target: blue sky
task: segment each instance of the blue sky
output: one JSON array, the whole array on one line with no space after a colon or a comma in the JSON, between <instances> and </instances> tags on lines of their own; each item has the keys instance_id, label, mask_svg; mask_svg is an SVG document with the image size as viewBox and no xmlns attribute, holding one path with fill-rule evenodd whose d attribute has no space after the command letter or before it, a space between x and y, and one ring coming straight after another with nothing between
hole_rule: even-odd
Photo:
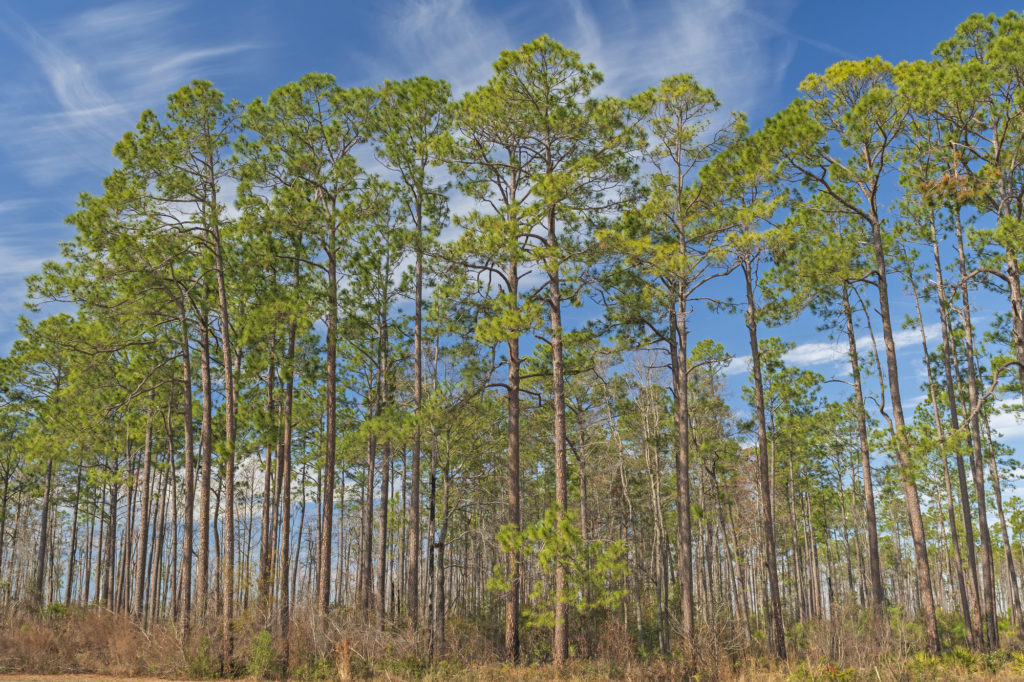
<instances>
[{"instance_id":1,"label":"blue sky","mask_svg":"<svg viewBox=\"0 0 1024 682\"><path fill-rule=\"evenodd\" d=\"M682 0L663 2L633 0L496 2L425 0L281 3L258 0L243 2L0 2L0 254L0 353L9 349L24 296L23 278L59 254L58 242L73 233L63 222L81 191L97 192L113 164L110 148L146 108L161 109L167 94L194 78L207 78L228 95L246 102L310 71L333 72L343 85L367 85L420 74L450 80L457 94L484 82L498 53L546 33L582 54L605 74L604 94L628 95L675 73L689 72L717 93L726 109L746 111L753 126L792 100L801 78L836 61L880 55L891 61L925 58L971 11L1003 13L1016 7L1004 2L854 2L775 0ZM788 359L829 376L842 376L845 360L809 318L777 333L802 345ZM745 355L745 336L740 319L699 313L694 341L704 337L705 323L733 354ZM907 332L900 352L905 358L904 397L909 406L920 394L920 341L915 332ZM1008 414L998 425L1012 443L1024 445L1024 431ZM1002 309L999 299L981 298L981 317ZM904 299L896 313L911 313L912 301Z\"/></svg>"}]
</instances>

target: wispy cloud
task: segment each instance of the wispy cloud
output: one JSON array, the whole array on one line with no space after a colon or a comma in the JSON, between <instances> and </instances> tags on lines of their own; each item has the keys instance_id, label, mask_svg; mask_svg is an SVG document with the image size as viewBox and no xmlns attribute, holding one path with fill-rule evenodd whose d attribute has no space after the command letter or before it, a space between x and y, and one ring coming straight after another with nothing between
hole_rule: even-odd
<instances>
[{"instance_id":1,"label":"wispy cloud","mask_svg":"<svg viewBox=\"0 0 1024 682\"><path fill-rule=\"evenodd\" d=\"M71 210L82 180L92 186L115 165L110 150L126 129L132 129L143 109L162 109L167 94L195 78L213 78L252 67L251 61L238 58L259 45L247 41L199 39L189 29L189 7L178 1L132 0L52 18L30 20L0 0L0 40L4 41L5 76L0 81L0 319L0 342L4 342L14 333L15 321L25 295L24 277L37 271L45 260L59 256L59 240L68 238L70 229L60 224L60 217Z\"/></svg>"},{"instance_id":2,"label":"wispy cloud","mask_svg":"<svg viewBox=\"0 0 1024 682\"><path fill-rule=\"evenodd\" d=\"M150 24L164 19L181 10L183 5L179 2L146 3L142 2L122 2L99 8L91 9L83 12L65 25L69 27L75 26L91 35L100 36L104 35L115 37L142 24Z\"/></svg>"},{"instance_id":3,"label":"wispy cloud","mask_svg":"<svg viewBox=\"0 0 1024 682\"><path fill-rule=\"evenodd\" d=\"M994 434L999 433L1005 442L1024 438L1024 420L1022 420L1021 403L1019 399L999 400L996 405L998 410L990 419L990 424Z\"/></svg>"},{"instance_id":4,"label":"wispy cloud","mask_svg":"<svg viewBox=\"0 0 1024 682\"><path fill-rule=\"evenodd\" d=\"M803 367L814 367L848 362L848 345L846 341L837 341L827 342L809 342L797 345L782 357L787 364ZM921 342L921 333L920 328L901 330L893 335L894 344L897 351L907 347L919 346ZM726 376L734 376L748 372L750 365L750 355L735 356L725 370ZM937 323L925 325L924 330L932 351L941 334L941 325ZM856 340L859 353L870 352L872 341L870 335L863 335ZM875 335L879 346L879 352L884 352L882 348L882 339L880 333Z\"/></svg>"},{"instance_id":5,"label":"wispy cloud","mask_svg":"<svg viewBox=\"0 0 1024 682\"><path fill-rule=\"evenodd\" d=\"M747 8L742 12L756 21L770 31L794 40L798 42L839 57L846 60L856 59L857 55L830 43L794 31L784 24L771 17L751 8Z\"/></svg>"},{"instance_id":6,"label":"wispy cloud","mask_svg":"<svg viewBox=\"0 0 1024 682\"><path fill-rule=\"evenodd\" d=\"M752 8L764 6L751 0L684 0L668 4L610 0L603 2L568 0L551 5L545 12L517 13L509 9L497 10L471 0L402 0L384 20L396 63L373 62L370 69L382 73L424 74L449 80L457 94L476 87L489 78L492 63L502 49L513 48L543 32L548 32L598 67L605 77L602 92L619 95L630 94L680 72L692 73L704 85L714 89L727 109L746 110L752 108L779 83L799 43L808 40L785 30L784 24L769 20ZM791 0L772 0L767 12L780 17L789 16L795 3Z\"/></svg>"},{"instance_id":7,"label":"wispy cloud","mask_svg":"<svg viewBox=\"0 0 1024 682\"><path fill-rule=\"evenodd\" d=\"M513 47L515 42L506 26L506 22L497 17L483 15L470 0L405 0L384 17L395 60L400 63L383 63L375 58L373 70L386 69L373 75L378 79L424 74L449 80L456 95L471 89L486 81L491 72L491 65L501 49Z\"/></svg>"},{"instance_id":8,"label":"wispy cloud","mask_svg":"<svg viewBox=\"0 0 1024 682\"><path fill-rule=\"evenodd\" d=\"M605 90L611 94L628 94L657 83L663 78L682 72L693 74L701 84L715 90L727 110L751 110L779 83L794 54L797 39L766 23L761 15L750 8L764 5L746 0L720 0L713 2L690 0L656 6L648 3L626 2L589 8L580 0L569 0L568 5L575 30L570 45L581 52L584 58L595 62L606 78ZM789 0L777 0L771 3L770 13L782 17L788 16L793 6Z\"/></svg>"},{"instance_id":9,"label":"wispy cloud","mask_svg":"<svg viewBox=\"0 0 1024 682\"><path fill-rule=\"evenodd\" d=\"M142 109L160 107L166 94L194 78L208 76L225 68L224 58L257 47L252 43L238 42L215 46L195 45L178 35L176 17L182 15L183 5L171 3L127 2L86 11L53 26L35 27L11 9L0 11L0 28L26 58L29 66L18 85L20 95L0 108L0 144L32 185L47 186L81 170L109 168L110 149L123 131L131 127ZM33 85L41 74L43 88Z\"/></svg>"},{"instance_id":10,"label":"wispy cloud","mask_svg":"<svg viewBox=\"0 0 1024 682\"><path fill-rule=\"evenodd\" d=\"M45 259L40 252L27 238L21 238L0 232L0 294L0 332L14 329L18 315L22 311L25 298L25 277L39 271ZM6 344L0 342L0 353L5 353L7 349ZM5 341L5 334L0 334L0 341Z\"/></svg>"},{"instance_id":11,"label":"wispy cloud","mask_svg":"<svg viewBox=\"0 0 1024 682\"><path fill-rule=\"evenodd\" d=\"M37 201L33 199L4 199L0 201L0 214L17 212L30 207L37 203Z\"/></svg>"}]
</instances>

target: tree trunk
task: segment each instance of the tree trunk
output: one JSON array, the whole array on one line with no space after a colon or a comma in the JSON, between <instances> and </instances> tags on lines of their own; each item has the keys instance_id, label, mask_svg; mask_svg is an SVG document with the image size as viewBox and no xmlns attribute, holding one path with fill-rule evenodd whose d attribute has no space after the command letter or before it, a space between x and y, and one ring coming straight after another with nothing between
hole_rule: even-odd
<instances>
[{"instance_id":1,"label":"tree trunk","mask_svg":"<svg viewBox=\"0 0 1024 682\"><path fill-rule=\"evenodd\" d=\"M964 346L967 365L968 396L970 409L968 426L970 431L971 455L970 460L978 513L978 525L982 555L983 615L985 623L984 641L991 650L999 647L995 586L994 561L989 527L984 478L984 462L978 412L981 398L978 393L974 348L974 335L967 284L966 257L964 249L959 211L954 213L960 270L962 280L961 293L963 306L960 312L964 327Z\"/></svg>"},{"instance_id":2,"label":"tree trunk","mask_svg":"<svg viewBox=\"0 0 1024 682\"><path fill-rule=\"evenodd\" d=\"M519 338L516 336L507 340L508 358L508 463L507 474L508 496L508 523L517 534L521 531L519 441L520 409L520 371ZM522 581L521 565L522 561L521 552L511 550L508 554L508 589L505 600L505 661L518 664L520 653L519 622L521 585ZM513 262L507 270L509 295L518 303L518 268Z\"/></svg>"},{"instance_id":3,"label":"tree trunk","mask_svg":"<svg viewBox=\"0 0 1024 682\"><path fill-rule=\"evenodd\" d=\"M383 454L380 482L380 516L379 523L377 579L378 588L376 616L380 627L384 626L386 617L387 587L387 549L389 486L391 475L391 442L385 441L382 448Z\"/></svg>"},{"instance_id":4,"label":"tree trunk","mask_svg":"<svg viewBox=\"0 0 1024 682\"><path fill-rule=\"evenodd\" d=\"M78 529L78 517L80 502L82 470L81 461L77 467L75 491L71 524L71 533L65 589L64 605L66 608L70 606L77 549Z\"/></svg>"},{"instance_id":5,"label":"tree trunk","mask_svg":"<svg viewBox=\"0 0 1024 682\"><path fill-rule=\"evenodd\" d=\"M185 493L183 525L183 544L181 558L180 601L179 626L183 633L187 630L191 615L192 587L192 571L194 531L195 477L194 437L192 417L192 384L189 335L186 320L184 303L179 301L179 323L181 328L182 381L184 444L185 469L184 474Z\"/></svg>"},{"instance_id":6,"label":"tree trunk","mask_svg":"<svg viewBox=\"0 0 1024 682\"><path fill-rule=\"evenodd\" d=\"M887 365L887 374L893 414L893 423L896 433L896 451L904 492L914 547L916 574L920 595L927 647L930 653L937 653L939 649L938 633L924 525L912 463L910 457L900 390L895 344L893 336L887 285L886 260L880 223L874 220L871 224L880 312Z\"/></svg>"},{"instance_id":7,"label":"tree trunk","mask_svg":"<svg viewBox=\"0 0 1024 682\"><path fill-rule=\"evenodd\" d=\"M1021 606L1016 571L1008 529L1003 507L998 465L993 444L990 425L986 419L986 434L990 455L989 462L993 483L993 489L1000 523L1006 563L1008 592L1007 599L1009 605L1012 623L1019 627L1021 623Z\"/></svg>"},{"instance_id":8,"label":"tree trunk","mask_svg":"<svg viewBox=\"0 0 1024 682\"><path fill-rule=\"evenodd\" d=\"M233 651L233 635L232 626L233 616L235 556L234 500L236 413L236 394L234 380L234 370L226 278L218 216L216 184L213 178L213 161L208 156L208 170L211 189L211 204L214 208L213 240L220 324L224 382L225 433L224 528L224 552L222 570L222 603L224 651L226 659L230 661Z\"/></svg>"},{"instance_id":9,"label":"tree trunk","mask_svg":"<svg viewBox=\"0 0 1024 682\"><path fill-rule=\"evenodd\" d=\"M43 593L49 533L49 516L52 485L53 460L51 456L48 460L45 474L44 495L42 502L40 526L40 535L33 592L31 598L31 602L35 608L41 608L44 604L44 593Z\"/></svg>"},{"instance_id":10,"label":"tree trunk","mask_svg":"<svg viewBox=\"0 0 1024 682\"><path fill-rule=\"evenodd\" d=\"M272 547L271 521L270 517L271 507L271 491L272 479L271 475L272 455L276 447L277 438L275 442L266 446L265 451L263 493L261 516L261 528L258 588L258 599L260 608L266 608L269 604L270 594ZM274 398L275 368L272 362L268 370L267 389L267 405L268 415L273 415L275 408Z\"/></svg>"},{"instance_id":11,"label":"tree trunk","mask_svg":"<svg viewBox=\"0 0 1024 682\"><path fill-rule=\"evenodd\" d=\"M957 480L964 531L964 541L967 555L968 575L967 586L971 609L965 612L965 622L976 645L981 646L983 625L981 619L980 598L981 590L978 575L973 522L963 457L958 447L954 452L954 458L957 470ZM942 358L950 422L953 432L959 431L959 409L952 369L952 363L957 361L952 343L953 333L952 323L949 317L949 306L946 300L938 249L938 241L934 226L932 226L933 255L936 279L936 289L939 301L943 347Z\"/></svg>"},{"instance_id":12,"label":"tree trunk","mask_svg":"<svg viewBox=\"0 0 1024 682\"><path fill-rule=\"evenodd\" d=\"M764 398L757 331L758 321L752 277L752 265L748 260L741 264L745 280L747 305L746 310L746 323L751 351L751 361L757 431L758 470L762 506L766 569L768 576L770 623L773 644L776 656L781 659L786 659L786 647L778 577L774 523L772 507L769 462L768 457Z\"/></svg>"},{"instance_id":13,"label":"tree trunk","mask_svg":"<svg viewBox=\"0 0 1024 682\"><path fill-rule=\"evenodd\" d=\"M334 485L336 473L337 365L338 290L336 252L336 228L331 227L327 249L328 305L326 324L326 361L327 365L326 414L323 509L320 524L317 604L320 613L327 613L330 601L330 587L332 542Z\"/></svg>"},{"instance_id":14,"label":"tree trunk","mask_svg":"<svg viewBox=\"0 0 1024 682\"><path fill-rule=\"evenodd\" d=\"M417 421L414 429L412 447L409 498L409 534L408 538L409 556L407 571L408 598L407 609L409 626L416 632L419 624L419 585L420 521L421 449L422 428L419 420L422 413L423 374L422 347L423 269L423 239L421 202L417 198L414 216L417 230L416 242L414 322L413 357L414 364L413 389L414 410Z\"/></svg>"},{"instance_id":15,"label":"tree trunk","mask_svg":"<svg viewBox=\"0 0 1024 682\"><path fill-rule=\"evenodd\" d=\"M673 421L675 432L676 503L678 516L677 535L679 583L682 635L688 658L692 656L694 617L692 537L690 506L690 453L688 385L689 381L688 354L687 300L683 294L683 283L678 283L677 288L677 308L670 309L670 321L673 326L674 355L673 362Z\"/></svg>"},{"instance_id":16,"label":"tree trunk","mask_svg":"<svg viewBox=\"0 0 1024 682\"><path fill-rule=\"evenodd\" d=\"M883 615L885 606L885 596L881 578L881 572L871 466L864 400L854 325L847 287L844 285L842 289L844 316L845 315L851 367L856 403L858 435L863 482L865 518L868 540L869 568L871 587L872 603L878 615Z\"/></svg>"},{"instance_id":17,"label":"tree trunk","mask_svg":"<svg viewBox=\"0 0 1024 682\"><path fill-rule=\"evenodd\" d=\"M135 568L135 589L132 602L131 613L136 620L143 620L145 612L145 584L148 543L152 449L152 403L154 399L154 392L151 388L149 395L149 402L147 406L147 420L145 430L142 495L138 533L139 542Z\"/></svg>"},{"instance_id":18,"label":"tree trunk","mask_svg":"<svg viewBox=\"0 0 1024 682\"><path fill-rule=\"evenodd\" d=\"M208 610L209 587L211 487L212 465L212 397L209 314L204 312L200 338L201 368L202 415L200 440L202 464L201 483L200 533L197 584L200 617L205 617Z\"/></svg>"},{"instance_id":19,"label":"tree trunk","mask_svg":"<svg viewBox=\"0 0 1024 682\"><path fill-rule=\"evenodd\" d=\"M555 262L549 264L548 298L551 340L554 425L555 486L558 520L563 521L568 507L568 480L563 348L561 313L561 294L558 264L556 255ZM559 667L568 660L568 603L565 595L566 583L566 558L559 556L556 560L554 582L554 631L553 652L554 664ZM554 208L548 211L548 247L556 248L556 228Z\"/></svg>"}]
</instances>

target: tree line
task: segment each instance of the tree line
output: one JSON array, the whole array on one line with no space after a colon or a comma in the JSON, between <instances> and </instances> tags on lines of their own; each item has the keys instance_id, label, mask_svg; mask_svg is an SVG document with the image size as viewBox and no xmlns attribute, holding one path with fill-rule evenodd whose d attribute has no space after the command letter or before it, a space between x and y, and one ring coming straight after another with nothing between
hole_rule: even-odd
<instances>
[{"instance_id":1,"label":"tree line","mask_svg":"<svg viewBox=\"0 0 1024 682\"><path fill-rule=\"evenodd\" d=\"M144 626L172 620L183 633L201 623L218 622L220 654L230 660L243 619L272 632L286 664L294 611L350 615L368 627L412 631L432 657L444 654L453 619L483 633L512 662L594 655L603 632L616 631L640 651L691 653L703 636L787 656L787 633L803 624L894 610L919 622L929 652L957 642L990 651L1023 624L1019 576L1024 503L1003 493L1017 466L991 422L1020 401L1024 384L1024 318L1019 253L1024 237L1024 18L1013 12L1001 17L972 15L927 60L893 65L880 58L840 62L803 80L797 99L753 130L689 74L675 75L631 97L598 96L598 69L547 36L499 55L490 81L456 99L445 82L422 77L359 89L314 72L244 106L198 80L169 95L165 112L147 111L113 148L119 166L68 217L76 236L28 282L32 314L0 366L0 602L41 610L92 604L128 614ZM846 348L848 366L838 384L786 361L794 345L766 334L799 318ZM736 362L707 325L713 314L740 316L749 348L741 408L726 387ZM902 326L919 335L919 361L896 352ZM908 401L906 382L916 371L924 398ZM997 307L981 318L978 298Z\"/></svg>"}]
</instances>

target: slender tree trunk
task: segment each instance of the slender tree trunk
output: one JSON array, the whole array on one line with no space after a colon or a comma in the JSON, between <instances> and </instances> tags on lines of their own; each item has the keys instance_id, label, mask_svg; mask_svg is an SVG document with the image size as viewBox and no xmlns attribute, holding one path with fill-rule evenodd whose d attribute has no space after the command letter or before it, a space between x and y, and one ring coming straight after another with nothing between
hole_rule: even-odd
<instances>
[{"instance_id":1,"label":"slender tree trunk","mask_svg":"<svg viewBox=\"0 0 1024 682\"><path fill-rule=\"evenodd\" d=\"M389 485L391 477L391 445L389 441L385 441L382 448L383 454L380 482L381 489L380 496L380 516L379 523L377 581L378 587L376 616L380 627L384 626L386 617L387 587L388 549L387 542L388 530Z\"/></svg>"},{"instance_id":2,"label":"slender tree trunk","mask_svg":"<svg viewBox=\"0 0 1024 682\"><path fill-rule=\"evenodd\" d=\"M507 474L508 496L508 523L517 534L521 529L519 439L520 409L520 371L519 338L515 336L507 340L508 358L508 465ZM520 654L519 621L522 574L522 559L520 551L509 551L508 556L508 588L505 601L505 660L511 663L518 663ZM518 302L518 269L516 263L511 263L507 271L509 296Z\"/></svg>"},{"instance_id":3,"label":"slender tree trunk","mask_svg":"<svg viewBox=\"0 0 1024 682\"><path fill-rule=\"evenodd\" d=\"M292 463L292 414L294 387L295 350L297 331L297 323L293 318L288 325L288 337L283 371L285 379L283 412L281 416L282 434L281 455L279 459L280 476L278 493L282 496L281 509L281 520L280 561L281 571L278 619L281 633L281 676L287 678L290 655L290 610L289 589L290 562ZM300 282L299 263L295 260L293 272L293 288L298 289ZM299 252L300 242L294 251Z\"/></svg>"},{"instance_id":4,"label":"slender tree trunk","mask_svg":"<svg viewBox=\"0 0 1024 682\"><path fill-rule=\"evenodd\" d=\"M561 312L561 290L557 256L549 268L548 301L550 317L550 343L552 355L552 373L554 424L555 487L558 520L564 519L568 506L568 479L563 347ZM565 594L566 584L565 557L558 557L555 565L554 588L554 631L553 656L556 667L565 664L568 658L568 602ZM556 250L557 239L554 207L548 211L548 246Z\"/></svg>"},{"instance_id":5,"label":"slender tree trunk","mask_svg":"<svg viewBox=\"0 0 1024 682\"><path fill-rule=\"evenodd\" d=\"M199 613L204 618L208 610L210 549L210 518L212 462L212 390L210 346L210 325L208 312L204 312L200 341L200 375L202 397L201 444L201 473L200 534L197 583L197 590Z\"/></svg>"},{"instance_id":6,"label":"slender tree trunk","mask_svg":"<svg viewBox=\"0 0 1024 682\"><path fill-rule=\"evenodd\" d=\"M914 546L916 574L920 595L927 647L930 653L938 653L939 643L930 568L929 564L924 523L919 500L913 465L910 459L899 381L895 342L892 329L887 283L886 260L880 223L874 220L871 224L880 312L887 365L887 373L893 416L893 423L896 433L896 451Z\"/></svg>"},{"instance_id":7,"label":"slender tree trunk","mask_svg":"<svg viewBox=\"0 0 1024 682\"><path fill-rule=\"evenodd\" d=\"M320 525L317 603L321 613L326 613L329 607L331 566L334 486L336 474L337 364L338 287L336 253L336 228L331 227L327 249L328 305L326 324L326 351L327 373L326 400L326 418L323 509Z\"/></svg>"},{"instance_id":8,"label":"slender tree trunk","mask_svg":"<svg viewBox=\"0 0 1024 682\"><path fill-rule=\"evenodd\" d=\"M885 596L881 578L881 571L878 544L878 536L873 489L872 475L864 400L855 331L847 287L844 285L842 289L844 316L845 315L852 375L856 402L858 437L863 481L865 520L868 538L869 570L870 574L872 602L877 614L884 614Z\"/></svg>"},{"instance_id":9,"label":"slender tree trunk","mask_svg":"<svg viewBox=\"0 0 1024 682\"><path fill-rule=\"evenodd\" d=\"M1000 524L1005 554L1008 590L1007 600L1009 603L1012 623L1019 627L1022 621L1021 606L1016 570L1007 524L1002 502L1002 494L998 466L989 422L986 418L986 434L990 454L989 461L993 484L993 488Z\"/></svg>"},{"instance_id":10,"label":"slender tree trunk","mask_svg":"<svg viewBox=\"0 0 1024 682\"><path fill-rule=\"evenodd\" d=\"M225 433L224 528L224 547L222 571L222 589L221 593L225 658L230 662L233 652L233 637L232 624L234 612L235 534L234 510L235 500L235 477L236 397L232 343L232 335L229 314L226 275L217 204L217 186L213 176L213 160L208 156L207 165L214 219L212 227L218 304L219 310L224 382Z\"/></svg>"},{"instance_id":11,"label":"slender tree trunk","mask_svg":"<svg viewBox=\"0 0 1024 682\"><path fill-rule=\"evenodd\" d=\"M409 558L407 570L408 598L407 610L409 626L416 632L419 625L419 594L420 516L421 454L422 427L419 420L422 414L423 373L422 330L423 284L423 243L422 210L421 202L416 199L415 216L417 232L416 239L414 334L413 345L414 364L413 389L414 410L417 421L414 429L412 447L409 498L409 534L408 538Z\"/></svg>"},{"instance_id":12,"label":"slender tree trunk","mask_svg":"<svg viewBox=\"0 0 1024 682\"><path fill-rule=\"evenodd\" d=\"M265 452L263 494L261 517L260 562L258 584L258 600L261 608L266 608L269 604L271 585L272 538L270 513L271 509L271 494L272 478L271 473L272 457L277 441L275 437L275 443L266 445ZM273 415L275 410L274 396L275 368L272 362L268 370L267 389L267 405L268 415Z\"/></svg>"},{"instance_id":13,"label":"slender tree trunk","mask_svg":"<svg viewBox=\"0 0 1024 682\"><path fill-rule=\"evenodd\" d=\"M82 470L82 465L80 461L77 467L74 499L72 517L70 530L71 534L70 541L66 579L64 605L69 608L70 605L73 585L74 569L76 561L78 530L78 516L80 503ZM0 532L0 538L2 538L2 532ZM5 513L6 508L2 509Z\"/></svg>"},{"instance_id":14,"label":"slender tree trunk","mask_svg":"<svg viewBox=\"0 0 1024 682\"><path fill-rule=\"evenodd\" d=\"M93 601L99 604L103 596L103 591L105 588L105 580L103 576L104 566L105 528L105 508L107 501L106 497L107 491L106 486L101 486L101 495L96 513L99 518L99 526L97 539L96 586L96 592Z\"/></svg>"},{"instance_id":15,"label":"slender tree trunk","mask_svg":"<svg viewBox=\"0 0 1024 682\"><path fill-rule=\"evenodd\" d=\"M187 630L191 615L192 589L192 570L194 533L195 477L194 437L192 415L192 386L190 344L184 301L179 303L179 322L181 330L182 382L184 445L184 478L185 492L183 526L182 536L183 540L181 563L179 627L183 632Z\"/></svg>"},{"instance_id":16,"label":"slender tree trunk","mask_svg":"<svg viewBox=\"0 0 1024 682\"><path fill-rule=\"evenodd\" d=\"M35 608L42 608L44 600L44 581L46 565L49 530L50 501L52 490L53 459L49 456L45 473L44 496L42 502L40 525L40 537L37 558L34 585L31 600Z\"/></svg>"},{"instance_id":17,"label":"slender tree trunk","mask_svg":"<svg viewBox=\"0 0 1024 682\"><path fill-rule=\"evenodd\" d=\"M437 483L437 449L436 434L432 423L431 427L432 441L429 477L427 543L427 559L426 574L428 578L430 587L428 596L427 615L429 625L428 644L431 662L436 655L434 620L434 612L437 602L436 582L434 577L436 548L436 505Z\"/></svg>"},{"instance_id":18,"label":"slender tree trunk","mask_svg":"<svg viewBox=\"0 0 1024 682\"><path fill-rule=\"evenodd\" d=\"M160 495L160 511L154 555L151 571L151 593L150 623L155 622L168 595L174 604L175 586L162 594L159 592L160 576L162 570L167 518L167 509L168 503L167 496L168 484L175 474L173 442L170 438L172 430L171 426L172 406L169 401L167 415L168 449L168 469L165 470ZM174 575L176 562L172 561L168 571L169 578Z\"/></svg>"},{"instance_id":19,"label":"slender tree trunk","mask_svg":"<svg viewBox=\"0 0 1024 682\"><path fill-rule=\"evenodd\" d=\"M106 563L104 576L103 593L102 599L107 609L113 610L115 606L114 586L115 572L118 496L119 485L115 483L111 487L110 493L108 497L108 523L106 543ZM115 470L118 464L115 459Z\"/></svg>"},{"instance_id":20,"label":"slender tree trunk","mask_svg":"<svg viewBox=\"0 0 1024 682\"><path fill-rule=\"evenodd\" d=\"M363 512L363 537L361 579L362 592L361 599L361 605L364 612L368 617L370 613L373 591L373 574L372 570L374 505L373 496L373 488L375 476L377 443L375 435L369 435L367 443L367 479L365 495L366 501ZM370 406L370 415L376 415L378 409L374 406Z\"/></svg>"},{"instance_id":21,"label":"slender tree trunk","mask_svg":"<svg viewBox=\"0 0 1024 682\"><path fill-rule=\"evenodd\" d=\"M8 509L10 501L9 492L10 481L13 475L12 470L5 470L3 484L3 492L0 496L0 570L2 570L4 565L5 535L6 535L8 516ZM90 518L90 531L92 527L92 518ZM88 598L88 591L86 591L86 598Z\"/></svg>"},{"instance_id":22,"label":"slender tree trunk","mask_svg":"<svg viewBox=\"0 0 1024 682\"><path fill-rule=\"evenodd\" d=\"M984 478L984 462L978 412L981 398L978 393L974 348L974 332L970 309L970 302L967 285L966 257L963 242L959 211L954 213L961 278L963 282L961 288L962 307L961 314L964 331L964 346L967 365L968 398L970 407L968 427L970 431L971 453L970 460L978 514L978 526L982 555L983 617L985 621L985 641L989 649L995 649L999 647L995 586L994 561L989 527Z\"/></svg>"},{"instance_id":23,"label":"slender tree trunk","mask_svg":"<svg viewBox=\"0 0 1024 682\"><path fill-rule=\"evenodd\" d=\"M142 495L138 533L139 542L135 568L135 589L131 609L133 617L140 620L144 619L145 609L145 584L148 543L152 449L152 403L154 399L154 392L151 388L149 395L149 402L147 406L147 420L145 430Z\"/></svg>"},{"instance_id":24,"label":"slender tree trunk","mask_svg":"<svg viewBox=\"0 0 1024 682\"><path fill-rule=\"evenodd\" d=\"M758 322L752 275L752 265L748 260L741 264L745 280L747 305L746 310L746 323L751 351L751 360L757 428L757 439L759 479L762 507L765 548L766 570L768 574L768 592L772 641L777 658L786 659L786 647L778 577L775 534L770 482L771 476L768 457L764 398L757 330Z\"/></svg>"},{"instance_id":25,"label":"slender tree trunk","mask_svg":"<svg viewBox=\"0 0 1024 682\"><path fill-rule=\"evenodd\" d=\"M436 640L435 645L437 652L444 654L445 648L445 627L446 605L445 582L446 577L445 566L445 552L448 528L449 512L448 508L449 498L450 456L446 460L443 485L441 525L437 543L437 556L434 591L436 595L436 602L433 616L434 620L432 627Z\"/></svg>"},{"instance_id":26,"label":"slender tree trunk","mask_svg":"<svg viewBox=\"0 0 1024 682\"><path fill-rule=\"evenodd\" d=\"M687 302L684 292L685 283L679 282L677 286L677 306L670 311L670 321L673 326L674 356L673 369L674 407L673 418L675 434L676 505L678 512L677 538L682 635L688 658L692 655L694 612L692 545L692 535L690 506L690 454L689 415L688 317Z\"/></svg>"}]
</instances>

